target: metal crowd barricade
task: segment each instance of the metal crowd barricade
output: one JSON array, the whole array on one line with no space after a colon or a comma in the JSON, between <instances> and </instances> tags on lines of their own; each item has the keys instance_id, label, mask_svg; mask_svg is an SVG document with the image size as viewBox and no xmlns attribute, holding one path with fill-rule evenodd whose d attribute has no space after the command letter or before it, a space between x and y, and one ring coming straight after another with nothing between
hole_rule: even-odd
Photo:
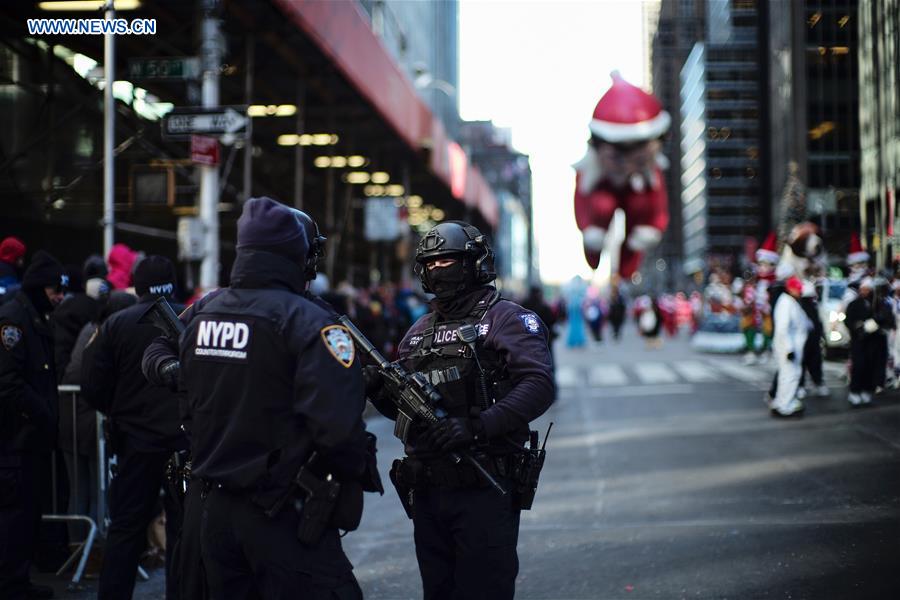
<instances>
[{"instance_id":1,"label":"metal crowd barricade","mask_svg":"<svg viewBox=\"0 0 900 600\"><path fill-rule=\"evenodd\" d=\"M90 517L86 515L60 514L46 514L41 516L44 521L59 522L82 522L88 525L89 531L87 536L72 553L56 573L60 577L80 555L77 567L72 578L70 588L79 584L84 573L86 563L98 533L102 530L105 534L106 494L107 486L106 441L104 433L104 416L98 412L96 432L97 440L97 467L98 479L97 512L101 527ZM72 405L72 414L73 456L78 456L77 407L80 385L60 385L58 388L61 398L67 394ZM52 465L52 495L53 509L59 512L57 481L57 455L54 451ZM70 482L72 495L78 499L78 462L77 458L73 462L74 476Z\"/></svg>"}]
</instances>

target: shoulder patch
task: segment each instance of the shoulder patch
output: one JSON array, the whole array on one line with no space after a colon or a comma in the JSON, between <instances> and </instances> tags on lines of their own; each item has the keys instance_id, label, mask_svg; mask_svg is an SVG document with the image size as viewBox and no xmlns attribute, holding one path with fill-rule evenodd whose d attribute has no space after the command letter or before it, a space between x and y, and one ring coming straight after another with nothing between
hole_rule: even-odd
<instances>
[{"instance_id":1,"label":"shoulder patch","mask_svg":"<svg viewBox=\"0 0 900 600\"><path fill-rule=\"evenodd\" d=\"M0 330L0 340L5 348L8 350L12 350L22 338L23 334L21 329L17 326L13 325L4 325Z\"/></svg>"},{"instance_id":2,"label":"shoulder patch","mask_svg":"<svg viewBox=\"0 0 900 600\"><path fill-rule=\"evenodd\" d=\"M335 359L347 369L353 364L355 357L355 347L349 332L344 326L338 325L330 325L323 328L320 333L326 347Z\"/></svg>"},{"instance_id":3,"label":"shoulder patch","mask_svg":"<svg viewBox=\"0 0 900 600\"><path fill-rule=\"evenodd\" d=\"M540 334L542 331L542 326L538 317L533 313L520 313L518 316L527 332L533 334Z\"/></svg>"}]
</instances>

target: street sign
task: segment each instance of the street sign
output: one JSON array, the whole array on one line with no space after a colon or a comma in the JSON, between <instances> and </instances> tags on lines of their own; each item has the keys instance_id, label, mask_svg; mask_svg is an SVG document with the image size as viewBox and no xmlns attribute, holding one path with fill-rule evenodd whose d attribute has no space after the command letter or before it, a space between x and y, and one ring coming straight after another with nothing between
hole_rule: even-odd
<instances>
[{"instance_id":1,"label":"street sign","mask_svg":"<svg viewBox=\"0 0 900 600\"><path fill-rule=\"evenodd\" d=\"M155 58L144 57L130 59L128 65L128 79L133 80L181 80L196 79L200 78L201 68L200 59L196 57L177 57Z\"/></svg>"},{"instance_id":2,"label":"street sign","mask_svg":"<svg viewBox=\"0 0 900 600\"><path fill-rule=\"evenodd\" d=\"M213 137L198 135L191 135L191 162L198 164L209 166L214 166L219 164L219 144L217 139Z\"/></svg>"},{"instance_id":3,"label":"street sign","mask_svg":"<svg viewBox=\"0 0 900 600\"><path fill-rule=\"evenodd\" d=\"M162 128L163 136L169 139L186 140L193 134L200 134L214 136L229 134L236 137L245 137L249 120L246 114L247 106L221 106L209 108L196 107L190 108L177 108L165 116L162 122Z\"/></svg>"}]
</instances>

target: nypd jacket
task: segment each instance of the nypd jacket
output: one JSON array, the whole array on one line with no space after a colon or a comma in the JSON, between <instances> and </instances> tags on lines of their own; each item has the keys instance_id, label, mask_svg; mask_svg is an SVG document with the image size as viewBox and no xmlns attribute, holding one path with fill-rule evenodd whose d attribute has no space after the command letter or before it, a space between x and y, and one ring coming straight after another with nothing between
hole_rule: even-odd
<instances>
[{"instance_id":1,"label":"nypd jacket","mask_svg":"<svg viewBox=\"0 0 900 600\"><path fill-rule=\"evenodd\" d=\"M53 337L50 325L38 312L23 292L19 290L12 300L0 305L0 455L10 453L50 451L55 446L58 420L58 401L53 352Z\"/></svg>"},{"instance_id":2,"label":"nypd jacket","mask_svg":"<svg viewBox=\"0 0 900 600\"><path fill-rule=\"evenodd\" d=\"M445 399L445 408L451 416L463 417L477 415L492 446L499 452L508 451L508 444L504 444L497 439L505 436L519 443L528 438L529 423L545 412L554 401L556 392L547 328L535 314L508 300L495 301L493 288L486 288L485 295L475 307L475 317L468 319L475 327L478 334L476 350L483 369L488 372L487 383L492 402L488 409L478 410L477 390L470 378L475 376L471 368L464 365L474 363L461 343L457 332L460 322L446 320L436 313L430 313L420 318L409 330L399 346L399 358L408 369L425 373ZM386 407L384 402L373 399L379 409L389 417L397 413ZM461 380L457 382L451 381L458 372Z\"/></svg>"},{"instance_id":3,"label":"nypd jacket","mask_svg":"<svg viewBox=\"0 0 900 600\"><path fill-rule=\"evenodd\" d=\"M144 351L158 335L158 330L152 325L137 322L157 296L147 293L134 305L110 316L101 326L93 340L85 347L82 359L82 395L87 403L109 416L115 429L129 436L148 451L181 449L186 447L186 440L181 426L177 397L167 388L151 384L142 376L141 365Z\"/></svg>"},{"instance_id":4,"label":"nypd jacket","mask_svg":"<svg viewBox=\"0 0 900 600\"><path fill-rule=\"evenodd\" d=\"M190 320L180 340L181 379L187 393L187 405L192 425L191 441L193 474L232 490L249 492L257 503L267 508L287 489L294 475L314 450L325 456L338 447L359 450L342 453L333 466L340 478L359 477L365 468L366 436L361 416L365 404L361 371L349 332L335 322L332 314L303 295L305 284L300 266L279 255L259 250L240 250L232 271L232 284L191 311Z\"/></svg>"}]
</instances>

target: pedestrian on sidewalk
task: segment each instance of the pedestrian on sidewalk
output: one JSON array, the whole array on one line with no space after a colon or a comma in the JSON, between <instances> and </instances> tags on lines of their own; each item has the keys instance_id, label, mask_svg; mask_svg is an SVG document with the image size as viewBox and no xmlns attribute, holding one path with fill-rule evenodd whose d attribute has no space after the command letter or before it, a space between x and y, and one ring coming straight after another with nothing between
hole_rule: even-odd
<instances>
[{"instance_id":1,"label":"pedestrian on sidewalk","mask_svg":"<svg viewBox=\"0 0 900 600\"><path fill-rule=\"evenodd\" d=\"M785 284L785 293L781 294L776 302L774 310L774 332L773 347L778 366L777 392L771 405L771 414L776 417L787 417L803 414L804 404L796 397L802 373L803 350L811 325L798 300L801 296L803 287L801 280L796 277L790 277Z\"/></svg>"}]
</instances>

